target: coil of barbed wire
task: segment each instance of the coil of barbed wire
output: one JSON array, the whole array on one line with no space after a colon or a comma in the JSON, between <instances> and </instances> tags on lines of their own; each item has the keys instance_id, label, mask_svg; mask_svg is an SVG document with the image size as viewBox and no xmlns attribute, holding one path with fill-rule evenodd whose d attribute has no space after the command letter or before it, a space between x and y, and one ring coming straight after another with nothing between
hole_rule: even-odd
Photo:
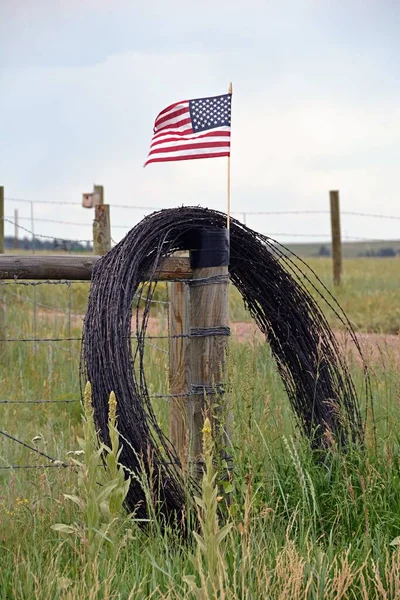
<instances>
[{"instance_id":1,"label":"coil of barbed wire","mask_svg":"<svg viewBox=\"0 0 400 600\"><path fill-rule=\"evenodd\" d=\"M123 445L120 461L132 473L140 474L143 468L152 473L160 518L180 521L184 518L188 484L183 479L175 449L157 421L147 387L144 360L146 330L154 286L154 274L161 259L183 249L185 236L202 228L221 229L226 227L226 214L199 207L181 207L158 211L143 219L106 255L94 266L88 308L84 324L82 376L92 384L94 414L101 437L107 442L108 397L111 391L115 392L118 402L118 424ZM363 427L360 406L355 387L337 341L320 307L306 288L311 287L322 302L327 302L335 312L361 352L351 326L337 304L315 275L296 257L275 241L250 229L235 219L231 219L230 234L230 279L242 296L245 305L270 345L290 403L302 431L315 448L324 449L326 431L330 432L343 444L363 442ZM139 478L133 478L126 502L127 508L141 518L147 518L146 497ZM136 345L132 346L132 306L135 296L142 293L144 277L148 280L143 311L136 315ZM136 370L131 367L135 360L138 366Z\"/></svg>"}]
</instances>

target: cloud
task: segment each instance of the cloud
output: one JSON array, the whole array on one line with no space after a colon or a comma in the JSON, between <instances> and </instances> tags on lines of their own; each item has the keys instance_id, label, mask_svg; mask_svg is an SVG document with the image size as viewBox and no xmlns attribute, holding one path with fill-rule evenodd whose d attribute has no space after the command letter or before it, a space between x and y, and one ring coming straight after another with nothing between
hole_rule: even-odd
<instances>
[{"instance_id":1,"label":"cloud","mask_svg":"<svg viewBox=\"0 0 400 600\"><path fill-rule=\"evenodd\" d=\"M345 10L329 8L329 3L287 3L283 6L259 1L249 2L244 15L242 5L205 0L199 13L182 1L171 2L167 15L160 1L152 4L94 2L42 3L38 23L29 2L18 13L8 5L7 69L3 69L0 102L0 180L5 183L9 195L36 198L79 201L81 192L90 190L93 182L104 184L108 199L113 203L161 206L200 204L225 210L226 196L226 160L195 161L142 167L148 151L154 118L163 107L179 99L224 92L230 79L234 81L232 151L232 203L234 211L326 207L329 188L340 188L346 208L379 210L385 197L385 209L396 212L397 168L399 153L399 86L390 68L391 45L369 46L365 42L371 30L374 12L366 13L365 32L355 27L353 36L343 34L362 9L357 4ZM310 234L315 226L309 221L298 222L273 218L254 218L253 227L295 231L304 226ZM71 220L91 219L80 208L58 209L60 217ZM133 222L139 213L114 210L116 224ZM48 217L52 209L43 205L34 211ZM81 237L87 236L87 229L73 230ZM328 224L321 220L317 230L324 231ZM62 232L44 225L42 231ZM354 233L361 226L353 223Z\"/></svg>"}]
</instances>

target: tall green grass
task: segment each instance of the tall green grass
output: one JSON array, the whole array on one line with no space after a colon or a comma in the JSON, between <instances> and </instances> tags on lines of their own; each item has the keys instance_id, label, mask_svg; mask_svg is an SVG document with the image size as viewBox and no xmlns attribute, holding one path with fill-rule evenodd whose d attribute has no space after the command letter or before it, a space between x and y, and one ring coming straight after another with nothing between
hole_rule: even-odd
<instances>
[{"instance_id":1,"label":"tall green grass","mask_svg":"<svg viewBox=\"0 0 400 600\"><path fill-rule=\"evenodd\" d=\"M27 465L40 468L0 470L0 599L21 598L99 599L110 598L195 598L195 590L204 588L202 598L253 599L400 598L400 446L399 442L400 380L394 358L388 355L374 365L373 378L376 423L376 442L370 421L365 448L342 450L333 447L325 457L313 454L297 428L268 346L260 343L240 344L233 342L230 351L230 374L233 417L232 439L234 467L233 489L228 506L220 499L221 527L228 522L230 530L222 542L208 536L202 560L196 558L201 545L194 535L185 540L173 529L162 530L153 519L144 533L133 517L121 514L115 529L112 561L106 545L100 545L88 559L84 540L64 541L51 527L58 523L73 524L82 518L79 507L64 497L79 490L77 473L71 468L44 467L46 459L0 435L0 467ZM79 399L78 373L80 342L28 343L8 343L0 371L1 399ZM68 462L80 448L76 437L83 437L80 403L62 404L0 404L1 429L56 458ZM148 386L152 393L167 392L167 354L148 344L146 352ZM25 308L25 300L7 304L9 337L33 336L33 312ZM67 318L41 315L36 324L36 335L46 337L80 337L79 320L69 326ZM207 574L207 552L216 558L212 592L201 584ZM169 409L167 401L158 399L155 407L161 423L167 430ZM212 506L203 491L203 515L210 518ZM359 389L363 388L360 367L351 365ZM156 342L167 350L165 340ZM60 304L67 301L60 295Z\"/></svg>"}]
</instances>

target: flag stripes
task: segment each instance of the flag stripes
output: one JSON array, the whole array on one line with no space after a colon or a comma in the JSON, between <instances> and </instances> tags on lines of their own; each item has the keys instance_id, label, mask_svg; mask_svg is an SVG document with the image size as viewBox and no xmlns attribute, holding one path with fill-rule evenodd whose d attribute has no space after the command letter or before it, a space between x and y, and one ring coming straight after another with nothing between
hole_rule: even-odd
<instances>
[{"instance_id":1,"label":"flag stripes","mask_svg":"<svg viewBox=\"0 0 400 600\"><path fill-rule=\"evenodd\" d=\"M231 94L227 95L176 102L159 113L155 121L150 151L145 165L155 162L165 162L177 160L186 160L200 158L212 158L230 155L231 105Z\"/></svg>"}]
</instances>

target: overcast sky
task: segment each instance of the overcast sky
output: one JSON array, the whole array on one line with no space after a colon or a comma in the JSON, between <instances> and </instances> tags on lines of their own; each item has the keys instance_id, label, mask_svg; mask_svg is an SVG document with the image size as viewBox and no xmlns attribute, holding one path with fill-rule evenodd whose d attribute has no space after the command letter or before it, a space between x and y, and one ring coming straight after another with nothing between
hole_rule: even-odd
<instances>
[{"instance_id":1,"label":"overcast sky","mask_svg":"<svg viewBox=\"0 0 400 600\"><path fill-rule=\"evenodd\" d=\"M156 114L170 103L183 99L226 93L229 81L233 81L232 132L232 210L238 212L289 210L328 210L330 189L340 189L342 210L400 215L399 198L400 125L400 3L396 0L280 0L214 1L148 0L0 0L0 183L6 187L6 197L61 202L76 202L78 206L34 204L35 217L87 223L79 226L35 222L36 233L79 239L90 239L92 211L80 207L81 194L92 189L93 183L104 184L108 203L145 207L171 207L183 204L196 204L226 210L226 162L224 158L149 165L143 170ZM313 216L247 216L248 225L263 232L292 234L278 237L282 242L295 240L294 234L329 235L329 215ZM355 237L400 237L400 222L343 216L343 233ZM113 237L118 239L143 216L145 210L112 209ZM6 201L6 216L11 216L17 207L21 224L29 228L30 204Z\"/></svg>"}]
</instances>

